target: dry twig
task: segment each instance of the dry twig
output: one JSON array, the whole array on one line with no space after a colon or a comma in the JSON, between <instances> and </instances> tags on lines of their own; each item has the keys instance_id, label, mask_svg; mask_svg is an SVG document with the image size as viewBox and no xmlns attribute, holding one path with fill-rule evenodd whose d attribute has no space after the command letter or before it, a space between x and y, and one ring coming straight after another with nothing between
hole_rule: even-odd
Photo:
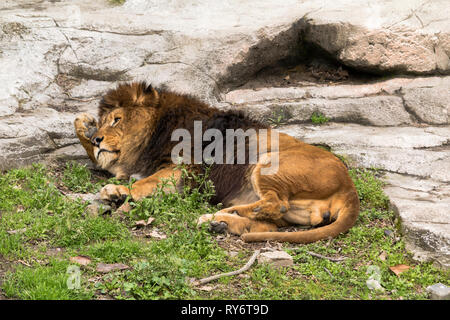
<instances>
[{"instance_id":1,"label":"dry twig","mask_svg":"<svg viewBox=\"0 0 450 320\"><path fill-rule=\"evenodd\" d=\"M304 251L307 253L312 256L319 258L328 260L334 262L339 262L344 260L348 258L346 257L335 257L337 258L324 256L322 255L314 252L308 251ZM288 248L286 249L293 250L299 250L303 248Z\"/></svg>"},{"instance_id":2,"label":"dry twig","mask_svg":"<svg viewBox=\"0 0 450 320\"><path fill-rule=\"evenodd\" d=\"M322 268L328 273L328 275L332 278L330 279L334 279L334 278L330 271L325 267Z\"/></svg>"},{"instance_id":3,"label":"dry twig","mask_svg":"<svg viewBox=\"0 0 450 320\"><path fill-rule=\"evenodd\" d=\"M20 264L24 265L28 267L31 267L31 265L25 261L23 260L17 260L17 262L22 263Z\"/></svg>"},{"instance_id":4,"label":"dry twig","mask_svg":"<svg viewBox=\"0 0 450 320\"><path fill-rule=\"evenodd\" d=\"M260 250L256 250L253 254L249 260L243 267L238 270L226 273L216 275L212 276L202 279L199 280L194 283L196 285L201 285L212 281L226 276L232 276L237 275L246 271L252 266L258 256L260 252Z\"/></svg>"}]
</instances>

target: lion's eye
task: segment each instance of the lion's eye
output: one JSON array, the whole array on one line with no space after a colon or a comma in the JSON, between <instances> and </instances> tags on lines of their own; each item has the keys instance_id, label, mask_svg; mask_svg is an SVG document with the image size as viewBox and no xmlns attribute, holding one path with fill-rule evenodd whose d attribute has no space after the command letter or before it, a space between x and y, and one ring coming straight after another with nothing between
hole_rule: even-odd
<instances>
[{"instance_id":1,"label":"lion's eye","mask_svg":"<svg viewBox=\"0 0 450 320\"><path fill-rule=\"evenodd\" d=\"M111 125L112 126L116 125L121 119L120 117L116 117Z\"/></svg>"}]
</instances>

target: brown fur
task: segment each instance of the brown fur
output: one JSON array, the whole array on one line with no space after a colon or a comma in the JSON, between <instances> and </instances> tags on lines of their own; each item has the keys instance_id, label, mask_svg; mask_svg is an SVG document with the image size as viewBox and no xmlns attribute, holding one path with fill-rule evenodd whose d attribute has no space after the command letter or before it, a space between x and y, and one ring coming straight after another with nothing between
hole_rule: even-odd
<instances>
[{"instance_id":1,"label":"brown fur","mask_svg":"<svg viewBox=\"0 0 450 320\"><path fill-rule=\"evenodd\" d=\"M328 151L306 144L287 135L279 133L279 170L272 175L261 175L261 169L268 166L262 156L256 164L215 164L211 166L210 178L214 184L216 193L213 203L222 202L226 208L213 215L204 215L199 220L199 224L210 220L214 226L221 222L226 224L230 232L240 235L246 241L256 241L273 240L302 243L307 243L334 236L346 231L354 224L359 212L359 200L354 186L343 163ZM179 181L181 174L171 160L171 150L179 142L170 140L173 130L180 128L188 129L192 137L194 120L202 121L203 129L215 128L222 132L225 138L225 129L270 129L264 125L235 112L215 109L192 97L154 88L144 83L120 84L117 89L108 91L100 103L98 112L99 122L86 114L81 115L74 121L77 134L92 161L124 180L133 174L146 177L134 183L131 189L133 199L138 200L151 194L161 178L173 176ZM125 186L107 185L101 191L101 198L110 201L126 197L131 192ZM298 232L276 232L277 227L300 224L319 228ZM205 164L194 164L189 168L198 172L205 170ZM276 151L269 145L265 154L266 158ZM248 140L246 153L248 161ZM92 135L92 130L98 130Z\"/></svg>"}]
</instances>

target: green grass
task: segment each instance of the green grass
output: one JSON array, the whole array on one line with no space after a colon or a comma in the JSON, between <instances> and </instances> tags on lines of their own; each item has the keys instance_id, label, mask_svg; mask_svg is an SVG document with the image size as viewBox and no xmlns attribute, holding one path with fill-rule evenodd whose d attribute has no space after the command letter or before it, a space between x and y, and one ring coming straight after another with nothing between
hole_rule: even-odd
<instances>
[{"instance_id":1,"label":"green grass","mask_svg":"<svg viewBox=\"0 0 450 320\"><path fill-rule=\"evenodd\" d=\"M273 111L271 117L268 118L268 122L275 128L276 128L287 123L289 119L287 117L286 113L282 110L281 109L279 110Z\"/></svg>"},{"instance_id":2,"label":"green grass","mask_svg":"<svg viewBox=\"0 0 450 320\"><path fill-rule=\"evenodd\" d=\"M167 235L167 239L144 244L135 242L126 244L129 250L123 250L123 245L118 247L112 244L107 244L108 250L99 249L98 253L107 251L109 256L117 247L117 254L129 253L128 259L120 259L125 261L131 258L139 258L135 261L131 261L133 269L120 274L118 279L114 278L99 287L110 292L122 292L116 295L117 298L160 299L195 297L197 293L190 287L188 278L205 276L212 272L223 271L223 261L226 257L225 252L217 244L214 239L205 229L196 227L196 220L202 213L214 213L218 208L211 207L207 202L214 193L212 185L205 177L192 175L184 170L184 175L187 179L191 179L197 187L185 186L181 193L168 193L163 190L168 186L175 185L175 180L167 180L162 183L152 197L137 203L130 202L133 208L129 213L130 220L146 219L151 217L155 219L153 223L159 230ZM114 262L115 255L103 258Z\"/></svg>"},{"instance_id":3,"label":"green grass","mask_svg":"<svg viewBox=\"0 0 450 320\"><path fill-rule=\"evenodd\" d=\"M314 124L323 124L328 122L330 120L326 116L319 112L313 112L313 113L310 118L311 122Z\"/></svg>"},{"instance_id":4,"label":"green grass","mask_svg":"<svg viewBox=\"0 0 450 320\"><path fill-rule=\"evenodd\" d=\"M87 166L74 161L66 162L62 175L58 180L60 180L60 185L71 192L76 193L95 193L99 191L103 185L108 184L120 184L124 182L119 180L114 177L107 179L103 177L102 178L94 177L94 176Z\"/></svg>"},{"instance_id":5,"label":"green grass","mask_svg":"<svg viewBox=\"0 0 450 320\"><path fill-rule=\"evenodd\" d=\"M68 288L67 284L68 276L66 272L70 262L62 260L52 259L45 265L34 263L31 267L20 265L16 267L14 273L9 273L6 277L5 282L2 287L4 293L8 296L26 300L84 300L93 298L93 291L84 289L72 290Z\"/></svg>"},{"instance_id":6,"label":"green grass","mask_svg":"<svg viewBox=\"0 0 450 320\"><path fill-rule=\"evenodd\" d=\"M132 203L133 209L125 219L108 216L93 216L85 213L87 204L79 200L68 200L56 187L55 177L45 167L36 165L30 168L12 170L2 175L0 180L2 191L0 198L2 214L2 222L0 226L0 252L2 257L13 263L19 258L32 263L32 267L17 265L14 273L9 273L5 280L3 288L6 295L26 299L51 299L61 294L62 299L84 297L94 290L105 291L117 298L139 298L144 299L181 298L187 295L196 296L189 284L188 277L201 276L223 269L222 260L226 255L206 230L196 226L196 218L201 214L218 210L208 205L207 201L213 194L212 185L203 177L187 176L199 184L198 188L185 187L183 193L172 194L163 191L164 186L174 181L166 181L158 190L154 197L138 203ZM30 280L35 272L46 274L48 266L33 263L46 247L51 248L65 248L65 254L61 258L67 268L69 257L82 254L90 257L94 263L128 263L133 269L116 275L105 276L105 280L93 287L86 286L83 292L68 296L61 288L61 279L67 276L61 268L54 272L58 280L45 282L38 286ZM77 192L98 189L91 187L97 184L81 165L69 164L60 178L65 187ZM144 238L133 237L131 230L135 219L155 217L154 225L162 232L167 234L167 239L159 241L148 241ZM95 269L89 267L86 274L95 274ZM74 181L79 181L80 189L76 188ZM23 287L28 287L26 295L22 291ZM48 286L48 292L43 292L43 287ZM42 244L41 248L36 250L36 244ZM11 234L18 230L24 231ZM32 285L36 285L35 292Z\"/></svg>"},{"instance_id":7,"label":"green grass","mask_svg":"<svg viewBox=\"0 0 450 320\"><path fill-rule=\"evenodd\" d=\"M429 263L413 263L395 227L393 212L389 210L387 198L382 191L382 185L375 170L355 169L350 170L361 200L361 213L355 226L348 232L333 240L298 246L283 243L283 248L294 257L294 267L279 270L267 265L255 265L247 272L239 276L224 278L210 284L215 290L204 291L192 285L190 280L238 269L247 261L252 252L253 246L236 242L236 236L219 243L204 227L198 228L195 221L201 214L215 212L218 208L208 204L208 200L214 193L213 187L205 176L196 176L184 171L185 178L193 183L187 183L182 192L174 194L163 190L175 181L167 180L158 189L153 197L135 203L130 201L131 210L123 216L86 214L86 203L68 198L60 191L83 192L95 192L107 183L119 183L114 179L99 179L84 166L69 162L60 173L40 165L13 170L0 174L0 262L8 272L0 275L0 294L10 298L29 299L95 299L104 295L118 299L377 299L426 299L426 286L439 282L449 285L448 273L435 268ZM68 267L76 264L69 259L79 255L87 256L92 263L81 267L81 285L80 289L69 289L66 282L69 278ZM381 271L381 285L386 289L382 292L370 291L366 285L368 266L378 266ZM124 263L130 269L103 274L96 271L97 263ZM345 256L346 260L338 263L313 257L306 252L311 251L327 256ZM397 277L388 268L398 264L407 264L412 268ZM154 218L150 226L140 229L135 229L135 220ZM159 240L145 235L156 228L167 238ZM227 250L239 250L238 255L233 257L227 254ZM386 236L385 230L391 230L395 237Z\"/></svg>"},{"instance_id":8,"label":"green grass","mask_svg":"<svg viewBox=\"0 0 450 320\"><path fill-rule=\"evenodd\" d=\"M7 237L0 235L0 247L3 248L2 254L15 253L14 245L20 238L32 243L45 241L54 246L74 246L86 244L92 241L121 238L127 236L129 232L125 225L110 217L94 216L86 215L86 204L79 200L69 200L57 189L55 180L43 166L34 166L29 169L21 169L13 170L1 176L0 183L2 190L0 197L0 210L2 210L2 221L0 230L7 231L23 230L20 235L14 234L14 237ZM66 176L64 173L63 182Z\"/></svg>"},{"instance_id":9,"label":"green grass","mask_svg":"<svg viewBox=\"0 0 450 320\"><path fill-rule=\"evenodd\" d=\"M384 193L382 189L384 184L375 176L378 174L376 170L372 170L362 169L356 168L349 171L350 175L354 182L358 192L360 198L361 206L365 208L384 210L388 208L389 199Z\"/></svg>"},{"instance_id":10,"label":"green grass","mask_svg":"<svg viewBox=\"0 0 450 320\"><path fill-rule=\"evenodd\" d=\"M125 0L108 0L111 4L116 5L122 5L127 1Z\"/></svg>"},{"instance_id":11,"label":"green grass","mask_svg":"<svg viewBox=\"0 0 450 320\"><path fill-rule=\"evenodd\" d=\"M68 162L64 170L62 178L62 182L69 190L73 192L80 193L94 192L98 191L100 186L96 183L92 183L92 175L90 171L85 166L80 164L76 162Z\"/></svg>"}]
</instances>

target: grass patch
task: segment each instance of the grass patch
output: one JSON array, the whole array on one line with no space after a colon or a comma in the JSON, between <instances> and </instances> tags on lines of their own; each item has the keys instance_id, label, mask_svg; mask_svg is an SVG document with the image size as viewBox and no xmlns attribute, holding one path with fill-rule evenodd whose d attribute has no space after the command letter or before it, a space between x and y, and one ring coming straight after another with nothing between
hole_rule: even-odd
<instances>
[{"instance_id":1,"label":"grass patch","mask_svg":"<svg viewBox=\"0 0 450 320\"><path fill-rule=\"evenodd\" d=\"M161 184L153 197L137 203L130 203L133 207L128 217L94 216L86 214L86 204L79 200L71 200L65 197L56 186L61 185L75 192L93 190L110 181L92 183L92 177L83 166L71 163L67 165L62 175L54 175L43 166L37 165L30 168L12 170L0 176L2 220L0 226L0 254L11 261L22 259L30 266L17 265L15 271L8 274L2 289L7 296L25 299L51 299L59 295L64 299L87 298L87 292L105 292L116 298L150 299L195 297L196 293L190 286L188 278L207 275L212 271L224 270L223 261L225 254L207 231L196 226L196 220L201 214L218 210L208 204L208 200L214 193L211 183L203 176L195 176L185 172L187 180L192 180L193 184L186 184L182 193L173 194L163 190L175 181L168 180ZM87 255L94 263L126 263L132 268L124 272L109 274L94 286L84 282L84 294L69 294L62 287L62 280L69 276L63 272L69 264L69 258L80 254ZM152 225L163 234L167 234L167 239L154 241L131 234L135 219L154 217ZM50 264L36 263L37 256L55 247L64 249L64 254ZM42 273L43 278L55 272L56 281L45 281L40 285L30 279L32 272ZM24 293L21 288L37 286L35 292ZM95 276L95 267L87 268L86 276ZM48 285L48 292L41 291Z\"/></svg>"},{"instance_id":2,"label":"grass patch","mask_svg":"<svg viewBox=\"0 0 450 320\"><path fill-rule=\"evenodd\" d=\"M76 162L72 161L67 163L63 173L62 179L62 183L71 191L77 193L82 193L95 192L100 189L100 184L92 182L92 175L90 171L87 167Z\"/></svg>"},{"instance_id":3,"label":"grass patch","mask_svg":"<svg viewBox=\"0 0 450 320\"><path fill-rule=\"evenodd\" d=\"M123 238L129 236L129 231L121 222L110 217L90 216L85 214L87 204L79 200L71 200L65 197L56 186L55 178L42 166L36 165L28 169L20 169L12 170L1 176L0 185L2 191L0 197L0 210L2 210L2 222L0 228L0 239L3 254L14 253L18 243L36 243L45 241L52 245L65 247L82 245L94 241ZM9 236L13 233L13 237Z\"/></svg>"},{"instance_id":4,"label":"grass patch","mask_svg":"<svg viewBox=\"0 0 450 320\"><path fill-rule=\"evenodd\" d=\"M278 270L266 265L255 265L247 272L239 276L221 279L211 284L215 290L202 291L190 284L190 278L200 278L240 268L249 258L255 245L238 242L238 237L231 236L220 242L204 228L196 227L196 220L201 214L214 212L219 209L207 203L215 191L206 176L183 173L187 181L182 191L176 194L165 191L176 183L169 179L160 184L153 197L131 204L132 209L124 216L86 214L86 202L68 199L61 191L84 192L97 192L104 184L119 181L98 178L84 166L70 162L59 174L39 164L27 168L11 170L0 175L0 263L7 263L9 271L0 278L2 293L8 297L23 299L95 299L105 295L117 299L377 299L427 299L425 288L429 285L439 282L449 285L448 273L435 268L429 263L413 263L394 225L394 214L388 208L388 203L376 170L351 169L350 173L358 191L361 202L361 212L357 222L351 230L333 240L298 246L283 243L283 248L293 256L295 265L290 268ZM70 258L79 255L87 256L92 263L81 267L81 288L73 290L68 288ZM366 285L368 266L378 266L381 271L381 281L384 291L370 291ZM128 265L130 269L103 274L96 271L97 263L120 263ZM346 260L339 263L313 257L306 252L311 251L327 256L346 256ZM397 277L388 267L406 263L411 269ZM135 220L154 218L149 226L136 230ZM159 239L145 235L155 231L165 236ZM236 256L229 255L227 251L239 251ZM388 229L394 236L385 235Z\"/></svg>"},{"instance_id":5,"label":"grass patch","mask_svg":"<svg viewBox=\"0 0 450 320\"><path fill-rule=\"evenodd\" d=\"M163 299L196 297L196 292L190 287L188 278L206 276L211 272L225 270L223 262L226 258L224 250L219 247L212 236L205 229L196 227L196 220L201 214L216 212L217 208L209 206L208 201L214 194L213 186L206 175L193 175L183 170L184 180L191 180L191 184L187 183L179 194L167 192L167 188L175 187L176 183L173 179L166 180L159 185L152 198L148 198L136 203L130 202L133 208L129 213L130 220L154 218L154 224L160 232L167 235L167 239L146 243L144 247L136 243L128 243L125 250L117 250L119 254L130 253L129 258L134 257L137 261L131 261L133 269L120 274L117 278L113 277L99 287L118 298L153 299ZM114 256L108 256L109 261L114 261ZM114 251L114 244L112 250L108 250L108 254Z\"/></svg>"},{"instance_id":6,"label":"grass patch","mask_svg":"<svg viewBox=\"0 0 450 320\"><path fill-rule=\"evenodd\" d=\"M311 122L314 124L323 124L328 122L330 120L325 115L319 112L313 112L313 113L310 118Z\"/></svg>"},{"instance_id":7,"label":"grass patch","mask_svg":"<svg viewBox=\"0 0 450 320\"><path fill-rule=\"evenodd\" d=\"M377 170L373 170L363 169L356 168L349 171L351 177L354 182L360 198L361 206L367 209L372 209L387 210L389 202L388 197L384 193L382 189L384 185L382 181L377 178L378 173Z\"/></svg>"},{"instance_id":8,"label":"grass patch","mask_svg":"<svg viewBox=\"0 0 450 320\"><path fill-rule=\"evenodd\" d=\"M117 6L124 4L126 0L107 0L110 1L108 2Z\"/></svg>"},{"instance_id":9,"label":"grass patch","mask_svg":"<svg viewBox=\"0 0 450 320\"><path fill-rule=\"evenodd\" d=\"M270 123L272 127L276 128L287 123L289 119L287 117L286 113L282 110L281 109L279 110L273 111L271 117L268 118L268 122Z\"/></svg>"},{"instance_id":10,"label":"grass patch","mask_svg":"<svg viewBox=\"0 0 450 320\"><path fill-rule=\"evenodd\" d=\"M108 0L111 4L116 5L122 5L127 1L125 0Z\"/></svg>"},{"instance_id":11,"label":"grass patch","mask_svg":"<svg viewBox=\"0 0 450 320\"><path fill-rule=\"evenodd\" d=\"M93 298L93 291L86 289L86 285L84 282L82 289L68 289L67 282L68 278L67 269L69 262L55 259L51 259L45 266L38 263L33 264L31 267L21 265L17 266L14 272L7 275L2 286L3 291L7 296L27 300L84 300Z\"/></svg>"}]
</instances>

